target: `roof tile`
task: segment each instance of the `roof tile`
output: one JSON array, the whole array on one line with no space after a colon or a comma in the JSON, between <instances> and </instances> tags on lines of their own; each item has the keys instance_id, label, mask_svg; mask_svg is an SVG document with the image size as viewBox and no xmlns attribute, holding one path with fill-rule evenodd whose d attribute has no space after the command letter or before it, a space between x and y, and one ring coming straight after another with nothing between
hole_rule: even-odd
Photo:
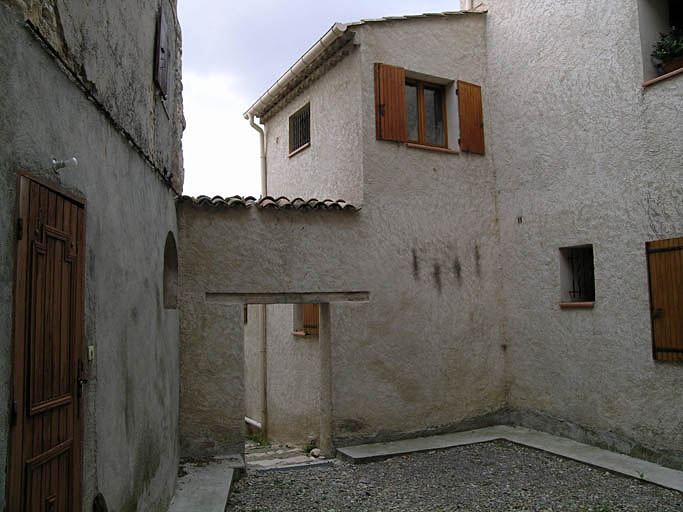
<instances>
[{"instance_id":1,"label":"roof tile","mask_svg":"<svg viewBox=\"0 0 683 512\"><path fill-rule=\"evenodd\" d=\"M292 200L284 196L276 198L269 196L257 199L252 196L232 196L224 198L220 196L209 197L204 195L193 197L184 195L177 199L179 203L190 203L197 206L202 206L236 208L244 208L255 207L261 209L298 210L306 211L311 210L359 211L361 208L350 204L342 200L335 200L327 199L323 200L311 199L305 200L299 197Z\"/></svg>"}]
</instances>

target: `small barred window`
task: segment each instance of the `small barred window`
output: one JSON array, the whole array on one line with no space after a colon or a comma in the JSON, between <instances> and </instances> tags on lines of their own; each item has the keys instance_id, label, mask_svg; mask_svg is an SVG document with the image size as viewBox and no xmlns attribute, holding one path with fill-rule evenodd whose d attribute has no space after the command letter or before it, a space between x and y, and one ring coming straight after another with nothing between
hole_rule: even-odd
<instances>
[{"instance_id":1,"label":"small barred window","mask_svg":"<svg viewBox=\"0 0 683 512\"><path fill-rule=\"evenodd\" d=\"M289 118L289 150L290 156L294 153L310 144L310 102L300 109Z\"/></svg>"}]
</instances>

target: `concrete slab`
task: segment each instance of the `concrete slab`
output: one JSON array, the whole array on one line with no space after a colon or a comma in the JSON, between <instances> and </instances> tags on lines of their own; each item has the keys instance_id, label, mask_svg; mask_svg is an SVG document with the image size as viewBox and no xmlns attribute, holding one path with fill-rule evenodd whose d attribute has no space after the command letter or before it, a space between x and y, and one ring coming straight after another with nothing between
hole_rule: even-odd
<instances>
[{"instance_id":1,"label":"concrete slab","mask_svg":"<svg viewBox=\"0 0 683 512\"><path fill-rule=\"evenodd\" d=\"M552 435L520 427L504 426L500 425L476 430L383 443L368 444L339 448L337 451L341 458L357 463L370 461L415 452L449 448L459 446L502 439L551 453L665 487L683 492L683 471L678 471L649 462Z\"/></svg>"},{"instance_id":2,"label":"concrete slab","mask_svg":"<svg viewBox=\"0 0 683 512\"><path fill-rule=\"evenodd\" d=\"M169 512L193 512L197 511L210 512L224 512L226 507L230 492L232 482L244 469L244 462L241 456L224 456L181 463L180 474L175 494L169 508Z\"/></svg>"}]
</instances>

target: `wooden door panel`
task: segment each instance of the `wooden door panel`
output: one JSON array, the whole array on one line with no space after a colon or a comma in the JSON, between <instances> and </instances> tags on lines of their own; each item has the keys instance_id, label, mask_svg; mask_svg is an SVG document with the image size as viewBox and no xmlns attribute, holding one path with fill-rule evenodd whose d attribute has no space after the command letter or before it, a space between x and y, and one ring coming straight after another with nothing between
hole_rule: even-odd
<instances>
[{"instance_id":1,"label":"wooden door panel","mask_svg":"<svg viewBox=\"0 0 683 512\"><path fill-rule=\"evenodd\" d=\"M10 463L8 483L9 510L26 511L79 511L80 507L81 408L78 378L83 331L84 236L85 211L82 201L36 178L22 175L18 189L18 215L21 228L17 252L17 275L15 289L15 326L13 382L12 397L17 409L10 433Z\"/></svg>"}]
</instances>

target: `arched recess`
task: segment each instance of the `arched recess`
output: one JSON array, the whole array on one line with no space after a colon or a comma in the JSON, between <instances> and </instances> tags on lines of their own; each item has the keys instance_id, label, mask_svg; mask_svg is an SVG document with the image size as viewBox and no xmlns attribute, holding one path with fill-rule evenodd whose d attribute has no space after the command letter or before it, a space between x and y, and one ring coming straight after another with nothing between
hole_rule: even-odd
<instances>
[{"instance_id":1,"label":"arched recess","mask_svg":"<svg viewBox=\"0 0 683 512\"><path fill-rule=\"evenodd\" d=\"M178 295L178 259L176 243L173 233L169 232L166 239L164 251L163 291L163 301L165 309L177 309Z\"/></svg>"}]
</instances>

